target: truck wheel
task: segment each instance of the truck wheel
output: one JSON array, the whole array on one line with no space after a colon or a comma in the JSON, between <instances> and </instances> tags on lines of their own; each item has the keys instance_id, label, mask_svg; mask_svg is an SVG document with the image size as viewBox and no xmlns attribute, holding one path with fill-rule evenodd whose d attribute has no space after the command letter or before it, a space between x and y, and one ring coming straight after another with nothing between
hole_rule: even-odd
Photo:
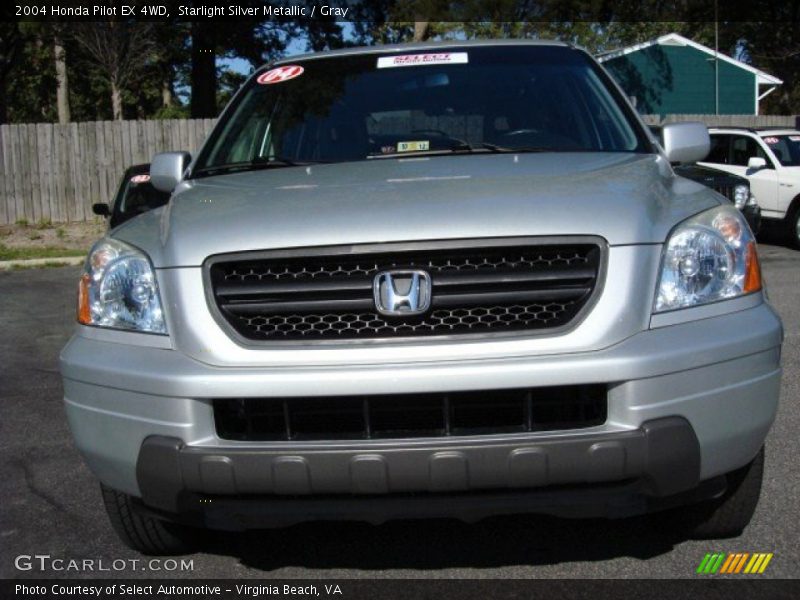
<instances>
[{"instance_id":1,"label":"truck wheel","mask_svg":"<svg viewBox=\"0 0 800 600\"><path fill-rule=\"evenodd\" d=\"M787 231L791 242L794 247L800 249L800 203L795 203L797 204L794 209L789 215L787 219Z\"/></svg>"},{"instance_id":2,"label":"truck wheel","mask_svg":"<svg viewBox=\"0 0 800 600\"><path fill-rule=\"evenodd\" d=\"M170 555L191 553L197 549L202 538L201 530L160 520L155 518L140 514L134 510L130 496L107 487L101 484L101 491L105 507L112 526L122 541L129 547L147 555Z\"/></svg>"},{"instance_id":3,"label":"truck wheel","mask_svg":"<svg viewBox=\"0 0 800 600\"><path fill-rule=\"evenodd\" d=\"M727 475L728 488L720 498L684 507L675 511L673 523L691 537L697 539L730 538L740 535L752 518L759 499L762 482L765 452L763 447L751 463Z\"/></svg>"}]
</instances>

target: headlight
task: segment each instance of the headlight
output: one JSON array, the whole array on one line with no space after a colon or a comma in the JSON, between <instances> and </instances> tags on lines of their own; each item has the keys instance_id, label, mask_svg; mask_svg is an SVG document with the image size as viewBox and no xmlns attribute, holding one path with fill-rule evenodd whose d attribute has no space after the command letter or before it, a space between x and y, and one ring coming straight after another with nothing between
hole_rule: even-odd
<instances>
[{"instance_id":1,"label":"headlight","mask_svg":"<svg viewBox=\"0 0 800 600\"><path fill-rule=\"evenodd\" d=\"M750 197L750 193L748 185L739 184L734 187L734 203L737 209L742 210L747 204Z\"/></svg>"},{"instance_id":2,"label":"headlight","mask_svg":"<svg viewBox=\"0 0 800 600\"><path fill-rule=\"evenodd\" d=\"M664 248L662 259L660 279L653 312L660 312L699 305L736 297L760 290L762 285L755 241L747 224L739 211L729 206L722 206L704 212L683 222L673 230Z\"/></svg>"},{"instance_id":3,"label":"headlight","mask_svg":"<svg viewBox=\"0 0 800 600\"><path fill-rule=\"evenodd\" d=\"M167 334L154 270L147 256L139 250L119 241L107 238L95 244L88 256L79 286L78 319L81 324L162 334Z\"/></svg>"}]
</instances>

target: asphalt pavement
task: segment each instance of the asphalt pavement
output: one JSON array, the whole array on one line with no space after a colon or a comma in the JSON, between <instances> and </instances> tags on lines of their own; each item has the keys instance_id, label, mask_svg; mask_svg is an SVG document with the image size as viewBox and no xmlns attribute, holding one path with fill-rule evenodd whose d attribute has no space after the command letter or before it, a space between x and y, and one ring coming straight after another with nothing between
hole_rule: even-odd
<instances>
[{"instance_id":1,"label":"asphalt pavement","mask_svg":"<svg viewBox=\"0 0 800 600\"><path fill-rule=\"evenodd\" d=\"M779 413L767 443L766 474L760 503L751 524L739 538L714 541L688 541L653 529L647 519L605 520L568 520L529 516L494 518L471 525L449 520L407 521L375 526L358 523L311 523L278 530L218 535L204 551L183 558L192 561L192 570L164 572L129 561L143 558L120 543L106 520L97 483L72 444L62 405L57 355L72 331L79 268L68 267L0 273L0 541L0 577L162 577L213 578L221 577L320 578L329 579L367 577L426 578L622 578L693 577L696 567L707 552L771 552L775 555L763 577L797 578L800 574L800 434L799 384L800 380L800 253L768 238L761 246L761 257L770 299L783 318L786 334L783 356L784 373ZM16 569L15 557L38 554L57 559L93 560L94 571L69 570L69 563L55 563L65 570ZM98 572L99 565L122 565L126 567Z\"/></svg>"}]
</instances>

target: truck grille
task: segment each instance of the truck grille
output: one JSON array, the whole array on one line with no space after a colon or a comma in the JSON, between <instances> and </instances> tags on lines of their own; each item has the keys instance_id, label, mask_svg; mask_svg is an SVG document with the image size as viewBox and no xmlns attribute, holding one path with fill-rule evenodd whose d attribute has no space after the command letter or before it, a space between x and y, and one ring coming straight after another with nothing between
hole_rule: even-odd
<instances>
[{"instance_id":1,"label":"truck grille","mask_svg":"<svg viewBox=\"0 0 800 600\"><path fill-rule=\"evenodd\" d=\"M569 243L550 243L526 239L336 247L284 252L252 253L213 257L206 264L207 281L217 313L243 338L256 341L365 339L482 333L556 328L567 325L586 304L595 289L601 266L601 245L598 239L574 238ZM374 275L388 269L423 269L431 276L432 294L430 310L419 316L386 317L377 311L373 295Z\"/></svg>"},{"instance_id":2,"label":"truck grille","mask_svg":"<svg viewBox=\"0 0 800 600\"><path fill-rule=\"evenodd\" d=\"M503 390L397 395L351 396L337 397L218 399L213 401L217 436L228 440L253 441L347 440L480 435L575 429L602 425L606 419L606 387L598 385L585 385Z\"/></svg>"},{"instance_id":3,"label":"truck grille","mask_svg":"<svg viewBox=\"0 0 800 600\"><path fill-rule=\"evenodd\" d=\"M736 201L734 193L735 185L731 184L723 183L716 183L713 187L714 190L727 198L732 202Z\"/></svg>"}]
</instances>

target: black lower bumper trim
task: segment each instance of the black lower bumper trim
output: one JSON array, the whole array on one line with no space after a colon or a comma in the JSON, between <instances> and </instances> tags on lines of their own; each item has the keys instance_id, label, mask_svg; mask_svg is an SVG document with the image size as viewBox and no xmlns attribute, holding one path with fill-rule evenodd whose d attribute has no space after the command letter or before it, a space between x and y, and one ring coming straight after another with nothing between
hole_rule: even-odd
<instances>
[{"instance_id":1,"label":"black lower bumper trim","mask_svg":"<svg viewBox=\"0 0 800 600\"><path fill-rule=\"evenodd\" d=\"M689 422L679 416L647 421L638 430L539 438L498 438L443 445L441 440L407 445L336 446L243 448L187 447L180 439L152 436L144 440L137 463L137 476L144 506L166 514L186 512L203 513L207 525L222 529L222 521L236 523L233 528L248 527L252 523L280 525L319 519L353 519L379 523L389 519L447 515L468 521L494 514L540 512L562 516L623 516L647 511L649 500L672 497L699 488L700 445Z\"/></svg>"}]
</instances>

